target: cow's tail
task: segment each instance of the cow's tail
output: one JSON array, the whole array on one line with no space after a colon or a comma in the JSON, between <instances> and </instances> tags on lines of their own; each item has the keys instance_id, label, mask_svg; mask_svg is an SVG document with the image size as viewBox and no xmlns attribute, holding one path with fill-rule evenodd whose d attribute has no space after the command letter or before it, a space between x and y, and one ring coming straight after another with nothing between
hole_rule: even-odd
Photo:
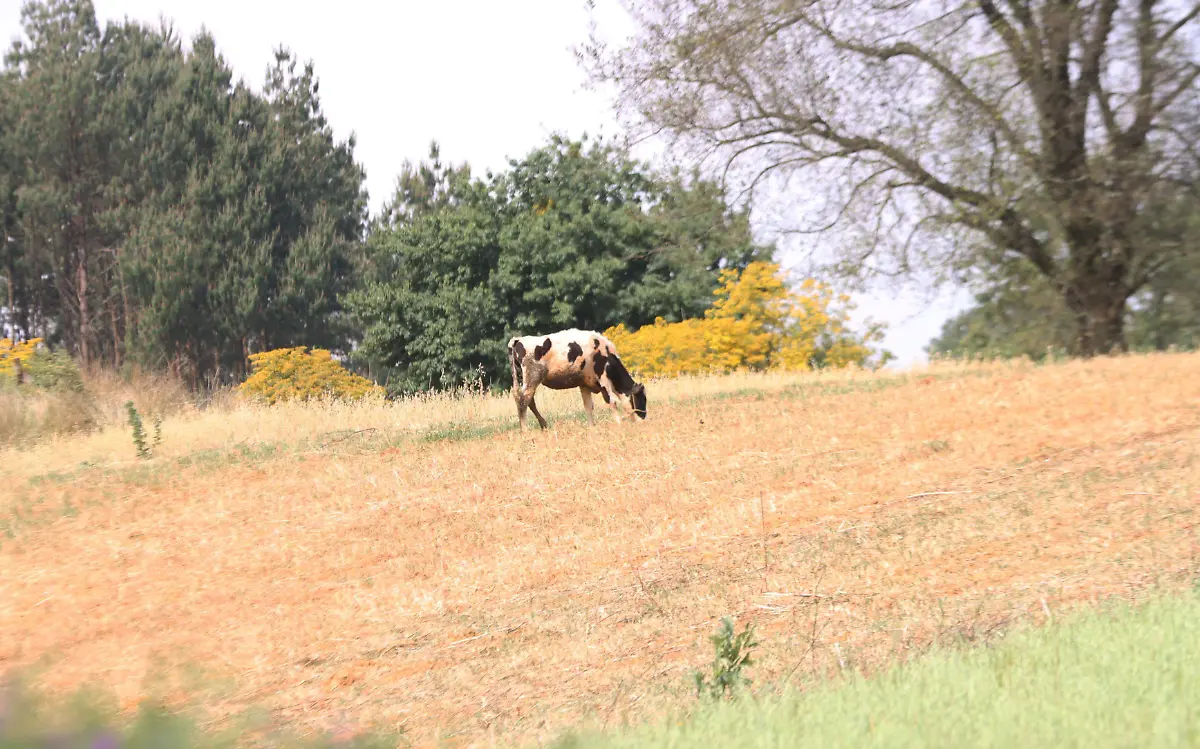
<instances>
[{"instance_id":1,"label":"cow's tail","mask_svg":"<svg viewBox=\"0 0 1200 749\"><path fill-rule=\"evenodd\" d=\"M518 341L518 337L512 337L508 343L507 349L510 362L513 380L513 393L517 394L522 386L522 363L513 345Z\"/></svg>"}]
</instances>

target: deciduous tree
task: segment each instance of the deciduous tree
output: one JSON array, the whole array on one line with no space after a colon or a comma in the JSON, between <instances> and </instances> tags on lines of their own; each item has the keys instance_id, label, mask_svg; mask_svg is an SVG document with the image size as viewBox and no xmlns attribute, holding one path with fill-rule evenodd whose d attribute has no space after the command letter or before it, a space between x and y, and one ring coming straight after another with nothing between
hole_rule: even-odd
<instances>
[{"instance_id":1,"label":"deciduous tree","mask_svg":"<svg viewBox=\"0 0 1200 749\"><path fill-rule=\"evenodd\" d=\"M1075 327L1074 348L1084 356L1125 347L1125 304L1179 253L1178 243L1150 239L1146 219L1183 176L1183 164L1199 147L1194 117L1200 105L1200 6L1189 0L1095 0L1066 3L1042 0L629 0L639 31L630 43L610 50L596 41L582 52L594 79L618 84L623 108L637 123L672 134L701 155L718 155L726 168L748 165L750 185L770 174L800 174L828 200L807 228L852 223L863 244L845 244L839 251L842 270L906 273L918 268L969 278L972 270L1015 259L1042 277L1070 312Z\"/></svg>"}]
</instances>

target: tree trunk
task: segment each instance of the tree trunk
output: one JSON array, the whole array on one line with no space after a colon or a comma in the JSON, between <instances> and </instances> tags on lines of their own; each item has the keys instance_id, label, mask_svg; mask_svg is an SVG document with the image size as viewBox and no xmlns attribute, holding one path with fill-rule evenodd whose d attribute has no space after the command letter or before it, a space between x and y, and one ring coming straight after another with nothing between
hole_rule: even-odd
<instances>
[{"instance_id":1,"label":"tree trunk","mask_svg":"<svg viewBox=\"0 0 1200 749\"><path fill-rule=\"evenodd\" d=\"M119 370L121 366L121 337L119 331L117 308L113 305L110 309L110 318L113 347L113 367Z\"/></svg>"},{"instance_id":2,"label":"tree trunk","mask_svg":"<svg viewBox=\"0 0 1200 749\"><path fill-rule=\"evenodd\" d=\"M14 341L17 340L17 316L15 302L15 270L13 260L11 254L7 254L6 263L7 296L6 317L6 321L8 329L7 333ZM0 231L4 231L1 226Z\"/></svg>"},{"instance_id":3,"label":"tree trunk","mask_svg":"<svg viewBox=\"0 0 1200 749\"><path fill-rule=\"evenodd\" d=\"M76 270L76 292L78 297L79 311L79 349L82 366L86 370L89 365L88 333L91 323L87 295L88 291L87 260L86 250L81 249L79 253L79 263Z\"/></svg>"},{"instance_id":4,"label":"tree trunk","mask_svg":"<svg viewBox=\"0 0 1200 749\"><path fill-rule=\"evenodd\" d=\"M1077 326L1077 352L1079 356L1086 358L1120 352L1126 352L1128 348L1124 327L1125 301L1124 294L1117 298L1098 298L1093 297L1082 299L1077 295L1069 292L1065 295L1067 304L1074 314Z\"/></svg>"},{"instance_id":5,"label":"tree trunk","mask_svg":"<svg viewBox=\"0 0 1200 749\"><path fill-rule=\"evenodd\" d=\"M115 355L119 358L123 349L125 344L131 340L131 332L133 323L130 308L121 261L121 249L117 247L114 251L116 260L118 277L122 301L122 320L124 327L124 334L121 341L116 342L119 346ZM119 359L117 366L120 366Z\"/></svg>"},{"instance_id":6,"label":"tree trunk","mask_svg":"<svg viewBox=\"0 0 1200 749\"><path fill-rule=\"evenodd\" d=\"M1152 343L1156 351L1165 351L1168 346L1168 333L1165 318L1167 292L1161 288L1155 288L1152 293L1148 315L1150 319Z\"/></svg>"}]
</instances>

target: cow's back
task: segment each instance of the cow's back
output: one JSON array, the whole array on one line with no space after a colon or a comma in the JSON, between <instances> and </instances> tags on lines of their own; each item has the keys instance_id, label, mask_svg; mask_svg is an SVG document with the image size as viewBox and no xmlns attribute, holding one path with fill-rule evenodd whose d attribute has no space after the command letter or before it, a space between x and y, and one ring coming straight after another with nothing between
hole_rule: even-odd
<instances>
[{"instance_id":1,"label":"cow's back","mask_svg":"<svg viewBox=\"0 0 1200 749\"><path fill-rule=\"evenodd\" d=\"M510 340L508 349L518 355L525 366L544 367L546 371L544 384L553 389L563 389L583 386L598 393L599 381L609 357L616 356L616 349L611 340L599 332L572 328L549 334L520 336Z\"/></svg>"}]
</instances>

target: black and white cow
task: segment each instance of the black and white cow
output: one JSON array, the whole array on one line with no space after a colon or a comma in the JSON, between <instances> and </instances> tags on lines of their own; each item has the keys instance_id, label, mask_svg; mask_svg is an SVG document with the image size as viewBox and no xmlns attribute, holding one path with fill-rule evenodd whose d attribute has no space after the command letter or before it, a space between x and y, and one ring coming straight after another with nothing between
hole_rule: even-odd
<instances>
[{"instance_id":1,"label":"black and white cow","mask_svg":"<svg viewBox=\"0 0 1200 749\"><path fill-rule=\"evenodd\" d=\"M547 428L547 423L538 410L534 398L537 387L542 386L557 390L579 388L589 424L594 424L592 394L599 394L612 409L616 421L621 422L621 411L629 411L642 420L646 418L647 400L644 385L635 382L619 358L612 342L599 332L570 329L548 335L515 337L508 342L508 352L513 374L513 393L517 404L520 427L525 428L526 409L532 410L542 429Z\"/></svg>"}]
</instances>

